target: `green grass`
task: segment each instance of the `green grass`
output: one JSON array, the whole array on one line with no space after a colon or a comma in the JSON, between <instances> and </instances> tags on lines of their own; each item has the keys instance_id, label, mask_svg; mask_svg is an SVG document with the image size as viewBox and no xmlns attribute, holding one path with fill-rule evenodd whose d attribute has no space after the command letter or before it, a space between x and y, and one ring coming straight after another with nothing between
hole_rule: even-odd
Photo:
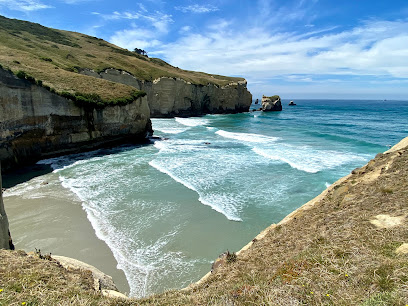
<instances>
[{"instance_id":1,"label":"green grass","mask_svg":"<svg viewBox=\"0 0 408 306\"><path fill-rule=\"evenodd\" d=\"M128 72L140 80L151 81L161 77L179 78L192 83L201 85L214 84L218 86L223 86L243 80L243 78L228 77L184 70L172 66L160 59L147 57L111 44L101 39L78 33L52 29L33 23L11 19L0 16L0 65L15 71L23 71L38 80L42 80L44 85L55 89L56 92L80 92L84 94L97 94L104 100L109 100L129 97L134 89L130 86L111 82L104 79L87 76L79 73L85 69L90 69L100 73L108 68L112 68Z\"/></svg>"}]
</instances>

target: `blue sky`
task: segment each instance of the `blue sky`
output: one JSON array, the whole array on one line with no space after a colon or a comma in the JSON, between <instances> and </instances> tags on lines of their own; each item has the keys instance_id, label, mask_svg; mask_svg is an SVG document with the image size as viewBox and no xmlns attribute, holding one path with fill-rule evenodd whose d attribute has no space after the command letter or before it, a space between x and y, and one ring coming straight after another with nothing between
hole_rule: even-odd
<instances>
[{"instance_id":1,"label":"blue sky","mask_svg":"<svg viewBox=\"0 0 408 306\"><path fill-rule=\"evenodd\" d=\"M234 0L202 1L188 0L180 1L148 0L144 1L78 0L0 0L0 15L31 21L55 28L80 32L99 37L132 51L135 47L145 49L151 57L159 57L180 68L218 74L245 77L248 81L248 88L255 96L278 94L285 98L408 99L408 0L389 0L344 0L340 1L326 0Z\"/></svg>"}]
</instances>

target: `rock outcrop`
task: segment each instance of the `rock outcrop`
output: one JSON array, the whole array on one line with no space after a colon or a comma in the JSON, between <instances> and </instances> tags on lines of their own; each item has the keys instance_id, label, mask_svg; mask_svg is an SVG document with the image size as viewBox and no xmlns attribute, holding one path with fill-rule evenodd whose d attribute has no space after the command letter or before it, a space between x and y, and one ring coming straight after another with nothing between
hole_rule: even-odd
<instances>
[{"instance_id":1,"label":"rock outcrop","mask_svg":"<svg viewBox=\"0 0 408 306\"><path fill-rule=\"evenodd\" d=\"M5 210L2 195L2 186L1 167L1 163L0 166L0 249L14 249L9 230L9 225L7 216Z\"/></svg>"},{"instance_id":2,"label":"rock outcrop","mask_svg":"<svg viewBox=\"0 0 408 306\"><path fill-rule=\"evenodd\" d=\"M3 171L15 166L33 162L42 158L92 149L104 145L116 142L133 141L139 141L145 138L146 134L151 131L150 112L146 96L124 106L107 106L103 108L84 108L77 105L72 101L51 92L42 87L34 85L27 81L19 79L8 71L0 69L0 161L3 161Z\"/></svg>"},{"instance_id":3,"label":"rock outcrop","mask_svg":"<svg viewBox=\"0 0 408 306\"><path fill-rule=\"evenodd\" d=\"M262 110L265 111L282 111L282 106L280 97L276 95L276 96L269 97L263 96L262 99Z\"/></svg>"},{"instance_id":4,"label":"rock outcrop","mask_svg":"<svg viewBox=\"0 0 408 306\"><path fill-rule=\"evenodd\" d=\"M80 72L86 75L109 80L115 82L132 86L147 93L147 99L150 109L151 117L197 116L205 114L224 113L235 113L248 111L252 101L252 95L247 89L247 81L241 81L221 87L213 84L201 85L196 85L179 78L162 77L151 82L139 80L126 71L121 71L114 69L107 69L101 73L86 69Z\"/></svg>"}]
</instances>

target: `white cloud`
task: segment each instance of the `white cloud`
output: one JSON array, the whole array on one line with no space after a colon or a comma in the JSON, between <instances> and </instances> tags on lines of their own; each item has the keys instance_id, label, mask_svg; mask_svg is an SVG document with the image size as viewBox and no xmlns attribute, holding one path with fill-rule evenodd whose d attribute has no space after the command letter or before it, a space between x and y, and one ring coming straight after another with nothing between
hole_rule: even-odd
<instances>
[{"instance_id":1,"label":"white cloud","mask_svg":"<svg viewBox=\"0 0 408 306\"><path fill-rule=\"evenodd\" d=\"M175 42L165 45L150 54L159 54L173 65L186 69L204 71L211 73L226 75L240 75L252 80L258 80L272 78L294 82L294 78L284 76L303 75L296 81L301 82L316 82L315 76L325 76L331 79L342 79L353 76L372 76L398 78L408 78L408 21L400 21L368 21L350 30L341 31L337 28L331 28L313 31L299 35L285 32L270 34L267 29L260 27L241 27L237 30L231 30L232 27L224 27L225 21L220 21L219 26L214 24L200 33L186 32Z\"/></svg>"},{"instance_id":2,"label":"white cloud","mask_svg":"<svg viewBox=\"0 0 408 306\"><path fill-rule=\"evenodd\" d=\"M116 32L110 39L110 42L114 44L130 50L132 50L135 48L145 49L149 48L156 47L162 43L159 40L155 39L155 33L151 31L144 29L138 29L132 28L134 29L125 30Z\"/></svg>"},{"instance_id":3,"label":"white cloud","mask_svg":"<svg viewBox=\"0 0 408 306\"><path fill-rule=\"evenodd\" d=\"M93 12L92 14L101 16L104 20L140 20L144 22L140 27L146 28L147 26L151 26L161 33L167 33L169 30L169 26L173 21L172 16L158 11L151 13L147 12L145 8L140 12L131 12L127 11L123 12L114 11L113 13L109 14L104 14L97 12Z\"/></svg>"},{"instance_id":4,"label":"white cloud","mask_svg":"<svg viewBox=\"0 0 408 306\"><path fill-rule=\"evenodd\" d=\"M190 32L192 30L191 26L184 26L180 28L179 33L183 34L184 33Z\"/></svg>"},{"instance_id":5,"label":"white cloud","mask_svg":"<svg viewBox=\"0 0 408 306\"><path fill-rule=\"evenodd\" d=\"M20 11L27 12L50 8L52 8L52 6L46 5L36 0L0 0L0 7L6 7L11 10L15 10Z\"/></svg>"},{"instance_id":6,"label":"white cloud","mask_svg":"<svg viewBox=\"0 0 408 306\"><path fill-rule=\"evenodd\" d=\"M182 6L178 6L174 8L184 13L208 13L220 10L218 8L212 5L202 5L194 4L196 5Z\"/></svg>"}]
</instances>

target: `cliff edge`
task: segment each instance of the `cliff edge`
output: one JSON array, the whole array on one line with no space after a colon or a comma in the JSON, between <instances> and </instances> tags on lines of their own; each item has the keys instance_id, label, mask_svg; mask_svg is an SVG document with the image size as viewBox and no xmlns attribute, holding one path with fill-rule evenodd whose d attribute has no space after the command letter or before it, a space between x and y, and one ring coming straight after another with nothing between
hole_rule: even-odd
<instances>
[{"instance_id":1,"label":"cliff edge","mask_svg":"<svg viewBox=\"0 0 408 306\"><path fill-rule=\"evenodd\" d=\"M9 225L7 215L4 207L2 186L1 166L1 162L0 165L0 249L14 249L14 246L12 242L10 233L9 229Z\"/></svg>"},{"instance_id":2,"label":"cliff edge","mask_svg":"<svg viewBox=\"0 0 408 306\"><path fill-rule=\"evenodd\" d=\"M185 70L173 66L158 58L152 58L121 48L101 39L79 33L59 30L48 28L38 24L4 17L0 15L0 64L16 73L21 72L41 81L43 85L58 93L64 92L88 94L97 94L103 99L118 99L128 96L135 89L144 91L147 95L147 102L150 108L152 117L197 116L210 113L232 113L248 111L252 101L252 94L247 90L245 78L238 77L231 77Z\"/></svg>"},{"instance_id":3,"label":"cliff edge","mask_svg":"<svg viewBox=\"0 0 408 306\"><path fill-rule=\"evenodd\" d=\"M26 80L20 79L8 71L0 68L0 156L4 171L18 165L22 165L31 163L37 160L55 155L61 155L96 148L100 146L122 141L139 141L144 139L147 133L151 130L150 113L146 97L141 97L126 105L111 105L100 107L85 105L79 105L72 100L61 96Z\"/></svg>"}]
</instances>

